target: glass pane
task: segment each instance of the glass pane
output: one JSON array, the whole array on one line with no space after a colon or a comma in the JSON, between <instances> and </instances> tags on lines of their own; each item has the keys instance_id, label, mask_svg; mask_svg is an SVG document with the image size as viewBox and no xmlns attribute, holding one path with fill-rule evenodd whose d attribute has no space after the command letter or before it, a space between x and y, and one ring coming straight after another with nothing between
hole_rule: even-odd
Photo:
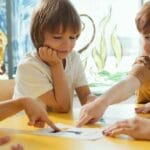
<instances>
[{"instance_id":1,"label":"glass pane","mask_svg":"<svg viewBox=\"0 0 150 150\"><path fill-rule=\"evenodd\" d=\"M130 1L130 0L123 1L117 0L98 0L100 1L95 0L91 1L92 0L71 0L74 4L80 14L85 14L91 17L93 21L97 32L93 33L92 23L89 18L85 16L81 17L82 21L85 26L83 31L80 37L77 46L74 48L77 50L84 47L85 43L88 43L92 37L93 34L95 34L95 38L88 48L81 53L81 57L84 65L86 74L92 90L97 93L101 93L111 86L125 77L130 69L133 62L137 56L139 51L139 36L135 24L135 17L140 5L140 1L134 0Z\"/></svg>"},{"instance_id":2,"label":"glass pane","mask_svg":"<svg viewBox=\"0 0 150 150\"><path fill-rule=\"evenodd\" d=\"M83 29L82 33L77 42L77 44L74 49L81 53L81 57L89 83L93 92L102 92L117 82L125 77L130 69L133 62L135 58L138 54L140 48L139 43L139 36L135 26L135 22L134 22L136 14L139 9L141 2L140 0L125 0L127 1L119 0L81 0L71 0L77 10L81 15ZM24 54L25 52L33 50L33 48L30 37L30 24L31 14L33 9L38 1L39 0L21 0L17 1L15 0L11 0L12 26L12 40L13 48L12 46L13 54L13 62L14 70L13 74L15 74L16 67L20 59Z\"/></svg>"},{"instance_id":3,"label":"glass pane","mask_svg":"<svg viewBox=\"0 0 150 150\"><path fill-rule=\"evenodd\" d=\"M12 16L12 36L13 50L14 74L18 63L19 62L21 57L27 52L34 49L31 42L29 32L30 34L30 24L31 14L34 6L36 5L37 1L38 0L23 0L15 1L17 0L12 0Z\"/></svg>"}]
</instances>

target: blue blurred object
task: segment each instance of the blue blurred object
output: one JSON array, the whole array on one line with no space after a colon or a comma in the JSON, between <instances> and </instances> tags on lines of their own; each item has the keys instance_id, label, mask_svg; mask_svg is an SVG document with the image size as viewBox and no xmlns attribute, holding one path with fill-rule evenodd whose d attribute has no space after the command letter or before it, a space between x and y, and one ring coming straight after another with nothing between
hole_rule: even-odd
<instances>
[{"instance_id":1,"label":"blue blurred object","mask_svg":"<svg viewBox=\"0 0 150 150\"><path fill-rule=\"evenodd\" d=\"M6 26L6 8L5 10L6 6L5 0L1 0L0 3L0 29L6 34L7 33Z\"/></svg>"},{"instance_id":2,"label":"blue blurred object","mask_svg":"<svg viewBox=\"0 0 150 150\"><path fill-rule=\"evenodd\" d=\"M33 50L33 46L30 37L30 20L32 12L33 9L38 1L39 0L18 0L20 1L13 0L9 1L10 5L10 9L8 10L7 10L6 3L8 3L7 0L0 0L0 28L5 34L10 35L11 35L11 50L7 51L9 52L12 51L12 58L8 58L11 56L5 56L5 63L7 72L13 76L14 73L15 75L17 65L23 55L27 52ZM6 11L8 11L10 12L11 16L11 24L9 24L10 30L13 33L7 33L10 31L7 31L7 16ZM8 68L9 59L12 59L13 61L11 73L10 73ZM4 54L7 55L7 53Z\"/></svg>"}]
</instances>

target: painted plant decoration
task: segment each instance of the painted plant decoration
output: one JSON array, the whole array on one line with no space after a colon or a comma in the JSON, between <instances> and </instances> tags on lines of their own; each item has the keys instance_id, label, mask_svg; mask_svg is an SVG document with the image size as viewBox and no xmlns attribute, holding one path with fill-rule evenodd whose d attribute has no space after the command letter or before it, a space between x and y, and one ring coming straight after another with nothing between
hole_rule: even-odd
<instances>
[{"instance_id":1,"label":"painted plant decoration","mask_svg":"<svg viewBox=\"0 0 150 150\"><path fill-rule=\"evenodd\" d=\"M101 20L100 24L100 28L102 28L102 30L100 39L99 48L95 47L93 48L92 53L93 58L97 68L99 72L103 70L104 69L107 57L107 47L105 35L105 32L107 28L107 26L111 18L111 10L110 8L109 14ZM120 61L121 61L123 54L122 46L120 41L116 34L117 26L118 25L116 25L113 30L111 34L111 44L114 55L117 61L117 66Z\"/></svg>"},{"instance_id":2,"label":"painted plant decoration","mask_svg":"<svg viewBox=\"0 0 150 150\"><path fill-rule=\"evenodd\" d=\"M119 39L116 34L116 32L117 26L115 26L111 35L111 43L114 55L117 61L117 65L116 63L117 67L118 65L121 60L123 56L123 51L121 43Z\"/></svg>"}]
</instances>

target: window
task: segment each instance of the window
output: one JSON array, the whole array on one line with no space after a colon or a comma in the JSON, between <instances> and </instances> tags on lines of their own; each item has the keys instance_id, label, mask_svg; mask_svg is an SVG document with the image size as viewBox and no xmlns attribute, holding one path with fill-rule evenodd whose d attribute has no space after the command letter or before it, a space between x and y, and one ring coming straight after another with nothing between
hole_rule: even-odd
<instances>
[{"instance_id":1,"label":"window","mask_svg":"<svg viewBox=\"0 0 150 150\"><path fill-rule=\"evenodd\" d=\"M81 16L83 28L82 34L78 40L76 47L74 49L81 53L81 57L90 86L93 92L97 93L101 93L105 90L110 86L117 82L125 77L130 69L133 62L135 58L138 54L140 49L140 42L139 35L136 29L134 20L137 13L140 7L143 2L140 0L99 0L100 1L94 0L71 0L77 10ZM31 14L34 7L38 0L18 0L20 1L12 0L1 0L0 11L0 20L1 18L0 27L3 32L7 34L8 41L9 43L5 52L5 63L7 72L9 75L9 77L13 77L18 63L21 57L27 52L34 50L29 36L30 30L30 24Z\"/></svg>"}]
</instances>

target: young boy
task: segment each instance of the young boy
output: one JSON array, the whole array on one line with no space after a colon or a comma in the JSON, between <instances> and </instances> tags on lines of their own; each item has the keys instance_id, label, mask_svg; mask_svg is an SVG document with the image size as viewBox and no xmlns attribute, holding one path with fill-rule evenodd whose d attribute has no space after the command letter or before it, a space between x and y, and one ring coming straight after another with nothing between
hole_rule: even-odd
<instances>
[{"instance_id":1,"label":"young boy","mask_svg":"<svg viewBox=\"0 0 150 150\"><path fill-rule=\"evenodd\" d=\"M0 103L0 120L2 120L17 113L18 112L24 109L29 119L28 125L32 125L36 127L43 128L45 124L46 123L56 131L59 131L59 129L55 126L51 120L49 120L47 113L43 107L35 101L29 98L23 97L24 98L20 98L13 100L9 100L1 102ZM9 136L5 136L0 138L0 145L2 145L9 142L10 141L10 137ZM23 147L19 144L15 145L13 145L11 149L14 150L23 150Z\"/></svg>"},{"instance_id":2,"label":"young boy","mask_svg":"<svg viewBox=\"0 0 150 150\"><path fill-rule=\"evenodd\" d=\"M59 112L68 112L72 106L72 102L74 91L76 91L82 105L96 98L92 96L86 80L84 72L79 55L73 49L75 45L77 39L80 34L81 30L81 23L80 18L78 14L73 6L69 0L42 0L41 2L34 12L31 25L31 35L32 41L37 51L35 52L28 53L21 62L17 69L16 76L16 84L14 93L14 97L25 96L29 96L40 101L53 110Z\"/></svg>"},{"instance_id":3,"label":"young boy","mask_svg":"<svg viewBox=\"0 0 150 150\"><path fill-rule=\"evenodd\" d=\"M137 98L137 102L140 103L149 103L150 101L150 2L146 2L140 11L137 15L136 19L136 23L138 31L141 33L143 41L143 49L141 55L135 62L133 66L131 71L126 79L120 82L111 88L105 93L94 101L84 106L81 110L80 118L77 126L81 126L87 123L93 123L97 121L101 117L108 106L112 104L120 102L128 98L136 91ZM141 108L137 109L136 112L139 113L150 112L150 109L147 108L147 104ZM146 121L147 126L149 126L150 125L150 121ZM142 128L144 133L146 134L144 131L143 127L140 128ZM137 129L135 132L139 132ZM149 128L146 129L149 130Z\"/></svg>"}]
</instances>

